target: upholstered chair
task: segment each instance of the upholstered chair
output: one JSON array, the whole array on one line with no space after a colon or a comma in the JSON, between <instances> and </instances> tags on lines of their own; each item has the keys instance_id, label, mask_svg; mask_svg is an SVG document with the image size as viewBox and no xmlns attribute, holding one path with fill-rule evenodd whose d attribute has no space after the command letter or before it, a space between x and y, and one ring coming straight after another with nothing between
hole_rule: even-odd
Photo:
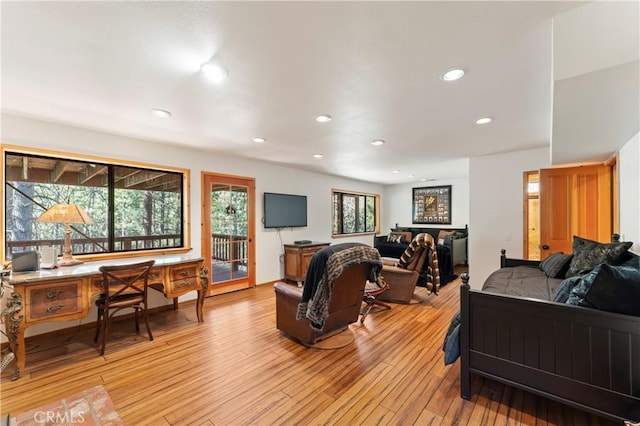
<instances>
[{"instance_id":1,"label":"upholstered chair","mask_svg":"<svg viewBox=\"0 0 640 426\"><path fill-rule=\"evenodd\" d=\"M385 301L404 303L409 303L412 297L421 274L425 275L427 287L432 292L437 293L439 286L439 274L437 254L435 247L435 241L431 235L425 233L417 235L403 254L398 262L394 265L384 264L381 274L386 281L389 287L387 291L379 295L378 299Z\"/></svg>"}]
</instances>

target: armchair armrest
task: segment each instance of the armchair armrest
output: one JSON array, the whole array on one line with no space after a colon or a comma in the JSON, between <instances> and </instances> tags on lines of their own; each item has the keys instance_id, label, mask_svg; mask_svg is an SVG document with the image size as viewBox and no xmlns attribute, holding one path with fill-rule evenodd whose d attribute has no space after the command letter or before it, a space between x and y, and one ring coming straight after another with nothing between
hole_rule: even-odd
<instances>
[{"instance_id":1,"label":"armchair armrest","mask_svg":"<svg viewBox=\"0 0 640 426\"><path fill-rule=\"evenodd\" d=\"M383 268L381 274L382 275L388 275L411 276L414 274L419 274L415 271L397 267L391 265L383 264Z\"/></svg>"},{"instance_id":2,"label":"armchair armrest","mask_svg":"<svg viewBox=\"0 0 640 426\"><path fill-rule=\"evenodd\" d=\"M298 303L302 297L302 293L301 289L279 282L273 284L276 294L288 299L294 299Z\"/></svg>"}]
</instances>

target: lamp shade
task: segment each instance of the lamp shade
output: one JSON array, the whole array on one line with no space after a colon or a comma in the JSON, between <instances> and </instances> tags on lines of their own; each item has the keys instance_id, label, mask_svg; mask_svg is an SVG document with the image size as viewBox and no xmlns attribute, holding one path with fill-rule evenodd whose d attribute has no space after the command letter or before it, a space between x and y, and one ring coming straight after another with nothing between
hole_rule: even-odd
<instances>
[{"instance_id":1,"label":"lamp shade","mask_svg":"<svg viewBox=\"0 0 640 426\"><path fill-rule=\"evenodd\" d=\"M56 204L35 220L39 222L73 224L90 224L92 221L84 210L80 206L73 204Z\"/></svg>"}]
</instances>

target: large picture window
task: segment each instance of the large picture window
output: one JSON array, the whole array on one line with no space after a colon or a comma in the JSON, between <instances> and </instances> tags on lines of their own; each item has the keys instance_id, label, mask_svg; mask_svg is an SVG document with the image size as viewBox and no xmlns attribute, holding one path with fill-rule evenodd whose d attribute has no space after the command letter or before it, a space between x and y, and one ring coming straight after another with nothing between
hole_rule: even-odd
<instances>
[{"instance_id":1,"label":"large picture window","mask_svg":"<svg viewBox=\"0 0 640 426\"><path fill-rule=\"evenodd\" d=\"M379 229L379 194L352 193L338 190L332 190L333 217L332 236L349 235L363 233L377 233Z\"/></svg>"},{"instance_id":2,"label":"large picture window","mask_svg":"<svg viewBox=\"0 0 640 426\"><path fill-rule=\"evenodd\" d=\"M4 257L10 259L14 253L29 250L39 250L46 245L58 248L58 253L62 252L64 224L37 221L40 216L56 204L74 204L83 209L91 219L90 223L71 224L71 241L74 255L89 255L150 250L185 249L185 199L184 192L188 182L188 172L184 170L159 168L136 165L118 164L109 160L92 160L44 155L36 153L7 150L3 150L4 176Z\"/></svg>"}]
</instances>

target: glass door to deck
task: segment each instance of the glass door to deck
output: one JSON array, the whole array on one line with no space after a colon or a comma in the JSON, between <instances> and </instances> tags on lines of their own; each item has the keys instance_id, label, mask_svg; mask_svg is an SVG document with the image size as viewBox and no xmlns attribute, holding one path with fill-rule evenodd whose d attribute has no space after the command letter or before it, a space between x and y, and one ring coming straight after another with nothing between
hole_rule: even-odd
<instances>
[{"instance_id":1,"label":"glass door to deck","mask_svg":"<svg viewBox=\"0 0 640 426\"><path fill-rule=\"evenodd\" d=\"M203 185L204 191L203 250L205 254L205 258L209 263L209 276L210 280L209 295L217 294L255 286L253 238L254 232L254 179L211 174L204 174Z\"/></svg>"}]
</instances>

